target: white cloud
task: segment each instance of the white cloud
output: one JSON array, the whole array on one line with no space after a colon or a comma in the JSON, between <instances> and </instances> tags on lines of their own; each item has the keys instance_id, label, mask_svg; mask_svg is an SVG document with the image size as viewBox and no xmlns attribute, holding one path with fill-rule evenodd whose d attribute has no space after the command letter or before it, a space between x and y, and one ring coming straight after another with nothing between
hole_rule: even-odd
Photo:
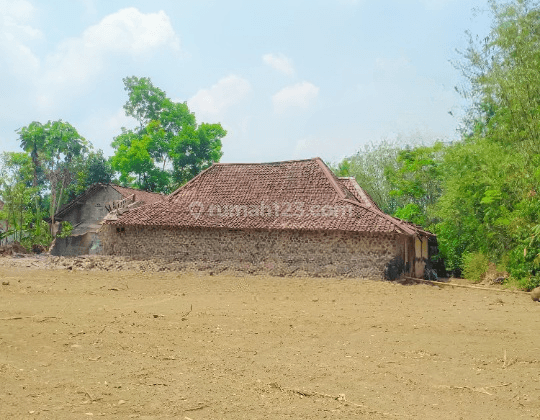
<instances>
[{"instance_id":1,"label":"white cloud","mask_svg":"<svg viewBox=\"0 0 540 420\"><path fill-rule=\"evenodd\" d=\"M230 75L221 79L211 87L207 89L200 89L192 98L187 101L191 111L195 112L198 120L210 119L220 117L226 112L229 107L242 101L252 90L251 85L247 80L235 75Z\"/></svg>"},{"instance_id":2,"label":"white cloud","mask_svg":"<svg viewBox=\"0 0 540 420\"><path fill-rule=\"evenodd\" d=\"M282 113L289 108L307 108L313 100L317 98L319 92L319 88L311 83L305 81L286 87L282 89L272 96L272 100L275 112Z\"/></svg>"},{"instance_id":3,"label":"white cloud","mask_svg":"<svg viewBox=\"0 0 540 420\"><path fill-rule=\"evenodd\" d=\"M96 14L97 12L97 8L95 4L95 0L78 0L81 2L85 9L86 14L92 16Z\"/></svg>"},{"instance_id":4,"label":"white cloud","mask_svg":"<svg viewBox=\"0 0 540 420\"><path fill-rule=\"evenodd\" d=\"M26 79L29 77L34 77L40 66L39 60L32 52L27 43L41 38L42 34L39 30L34 28L29 24L35 13L35 9L31 3L25 0L16 0L12 1L4 0L0 0L0 53L3 57L2 60L13 75L20 79Z\"/></svg>"},{"instance_id":5,"label":"white cloud","mask_svg":"<svg viewBox=\"0 0 540 420\"><path fill-rule=\"evenodd\" d=\"M295 71L293 66L291 60L281 53L276 55L277 54L269 54L271 53L263 55L263 62L280 72L290 76L294 74Z\"/></svg>"},{"instance_id":6,"label":"white cloud","mask_svg":"<svg viewBox=\"0 0 540 420\"><path fill-rule=\"evenodd\" d=\"M176 49L179 49L179 41L173 29L169 18L164 11L153 13L144 14L135 8L127 8L107 16L98 24L90 27L84 32L81 40L85 48L112 52L123 52L135 55L144 54L150 52L157 47L168 45Z\"/></svg>"},{"instance_id":7,"label":"white cloud","mask_svg":"<svg viewBox=\"0 0 540 420\"><path fill-rule=\"evenodd\" d=\"M108 60L121 55L129 55L136 57L147 56L159 48L166 47L178 51L180 47L178 38L166 13L162 11L145 14L134 8L126 8L105 17L97 24L86 29L80 37L68 39L59 46L56 53L48 57L43 83L46 92L41 92L39 96L46 97L44 103L53 104L60 95L64 100L67 95L72 95L90 88L90 82L107 68Z\"/></svg>"},{"instance_id":8,"label":"white cloud","mask_svg":"<svg viewBox=\"0 0 540 420\"><path fill-rule=\"evenodd\" d=\"M25 0L0 0L0 8L2 12L1 16L2 20L7 19L23 20L27 20L31 18L35 11L34 7L29 1Z\"/></svg>"}]
</instances>

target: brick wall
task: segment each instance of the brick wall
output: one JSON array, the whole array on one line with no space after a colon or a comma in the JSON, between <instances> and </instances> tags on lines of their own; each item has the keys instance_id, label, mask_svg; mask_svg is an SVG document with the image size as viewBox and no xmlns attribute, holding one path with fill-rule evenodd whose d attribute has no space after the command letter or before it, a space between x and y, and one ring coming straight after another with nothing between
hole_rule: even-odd
<instances>
[{"instance_id":1,"label":"brick wall","mask_svg":"<svg viewBox=\"0 0 540 420\"><path fill-rule=\"evenodd\" d=\"M382 278L385 265L393 258L401 253L400 242L395 235L366 235L348 232L328 232L270 231L215 229L186 229L151 227L119 227L112 225L104 225L99 232L102 253L106 255L126 256L139 259L152 258L161 258L178 261L229 264L233 267L249 271L250 267L267 268L271 273L290 274L299 270L311 275L321 276L342 275L354 277Z\"/></svg>"}]
</instances>

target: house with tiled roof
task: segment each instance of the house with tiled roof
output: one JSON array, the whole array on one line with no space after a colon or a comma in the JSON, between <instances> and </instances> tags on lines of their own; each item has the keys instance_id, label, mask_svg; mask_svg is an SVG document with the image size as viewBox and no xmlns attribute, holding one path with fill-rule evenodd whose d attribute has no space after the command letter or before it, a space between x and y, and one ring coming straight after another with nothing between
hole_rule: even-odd
<instances>
[{"instance_id":1,"label":"house with tiled roof","mask_svg":"<svg viewBox=\"0 0 540 420\"><path fill-rule=\"evenodd\" d=\"M164 201L166 197L161 194L134 189L111 184L96 183L88 187L85 191L63 206L55 215L55 221L56 225L63 221L69 222L74 228L69 238L57 239L51 250L52 255L78 255L87 254L93 251L98 252L99 248L96 243L96 234L99 229L104 218L112 210L120 211L142 205Z\"/></svg>"},{"instance_id":2,"label":"house with tiled roof","mask_svg":"<svg viewBox=\"0 0 540 420\"><path fill-rule=\"evenodd\" d=\"M422 276L427 255L427 240L432 234L410 224L385 214L353 178L337 178L320 158L270 163L242 164L216 163L170 195L165 200L131 209L119 214L112 213L107 216L99 233L103 253L141 258L160 257L183 261L224 262L239 266L279 266L284 273L299 271L317 275L347 275L357 277L384 277L392 265L399 266L401 261L408 274Z\"/></svg>"}]
</instances>

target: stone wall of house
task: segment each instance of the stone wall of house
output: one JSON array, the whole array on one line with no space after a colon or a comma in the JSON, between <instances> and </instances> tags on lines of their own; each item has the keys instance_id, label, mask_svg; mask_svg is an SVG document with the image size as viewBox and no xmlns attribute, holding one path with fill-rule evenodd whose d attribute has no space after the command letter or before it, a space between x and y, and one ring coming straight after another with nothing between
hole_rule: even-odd
<instances>
[{"instance_id":1,"label":"stone wall of house","mask_svg":"<svg viewBox=\"0 0 540 420\"><path fill-rule=\"evenodd\" d=\"M271 274L286 275L299 272L317 276L341 276L382 278L386 266L390 261L401 253L400 242L396 236L388 234L370 235L349 232L295 231L269 231L217 229L188 229L149 227L119 227L112 225L104 225L99 233L102 254L131 257L138 259L161 258L173 261L198 262L204 265L220 263L245 271L265 269Z\"/></svg>"}]
</instances>

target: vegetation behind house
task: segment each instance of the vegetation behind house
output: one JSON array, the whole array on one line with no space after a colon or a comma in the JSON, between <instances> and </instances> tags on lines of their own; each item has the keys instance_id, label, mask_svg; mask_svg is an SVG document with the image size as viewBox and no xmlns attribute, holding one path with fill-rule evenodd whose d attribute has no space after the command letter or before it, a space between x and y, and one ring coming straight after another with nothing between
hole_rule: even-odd
<instances>
[{"instance_id":1,"label":"vegetation behind house","mask_svg":"<svg viewBox=\"0 0 540 420\"><path fill-rule=\"evenodd\" d=\"M469 45L455 66L464 75L469 85L458 89L469 104L459 141L450 143L439 141L431 145L405 144L383 144L347 158L333 169L340 175L355 176L382 209L396 216L421 225L437 234L440 254L449 270L464 271L478 277L488 261L504 265L515 281L527 290L540 285L540 143L540 8L536 1L518 0L505 3L489 1L493 28L486 39L478 39L469 34Z\"/></svg>"},{"instance_id":2,"label":"vegetation behind house","mask_svg":"<svg viewBox=\"0 0 540 420\"><path fill-rule=\"evenodd\" d=\"M72 125L61 120L43 123L35 121L17 131L22 152L3 152L0 157L0 197L5 204L0 211L3 229L0 233L0 240L18 240L29 250L34 245L48 246L53 240L52 230L43 218L49 218L54 225L54 216L62 206L84 191L92 184L117 182L121 185L148 191L169 193L221 158L221 139L227 134L220 124L197 124L195 116L189 109L186 103L177 103L168 98L164 91L154 86L148 78L127 77L123 80L129 98L124 106L126 115L136 118L141 125L135 130L124 129L112 142L115 152L112 157L106 158L101 150L94 150L91 142L81 136ZM61 236L69 235L70 230L68 224L64 223Z\"/></svg>"}]
</instances>

